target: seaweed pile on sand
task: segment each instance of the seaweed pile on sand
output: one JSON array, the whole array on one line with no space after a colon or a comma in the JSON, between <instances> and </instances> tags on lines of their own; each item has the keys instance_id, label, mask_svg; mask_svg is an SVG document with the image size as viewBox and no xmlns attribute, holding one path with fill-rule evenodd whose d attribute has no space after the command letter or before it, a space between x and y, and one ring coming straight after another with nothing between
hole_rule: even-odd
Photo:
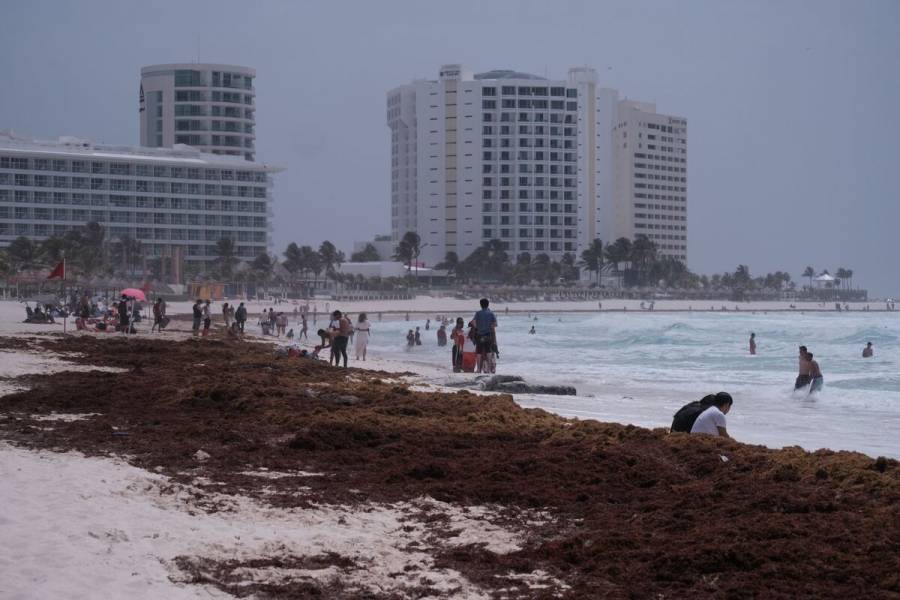
<instances>
[{"instance_id":1,"label":"seaweed pile on sand","mask_svg":"<svg viewBox=\"0 0 900 600\"><path fill-rule=\"evenodd\" d=\"M847 452L774 450L724 440L590 421L575 421L516 405L509 395L478 395L465 391L434 393L412 391L387 373L337 369L306 359L276 358L269 345L217 340L169 341L83 337L34 340L28 344L86 365L125 367L127 372L69 371L26 378L30 389L3 397L0 436L29 447L123 456L134 465L164 473L176 481L196 484L199 473L217 493L250 496L279 507L406 501L426 496L442 502L502 506L504 517L529 532L519 551L500 554L477 544L447 548L435 558L488 590L497 589L498 574L545 571L567 585L555 593L568 598L900 598L900 471L897 461ZM91 418L57 422L48 429L33 418L50 412L92 414ZM326 476L302 478L255 476L253 470L286 473L301 470ZM311 595L317 591L286 587L273 589L245 588L273 595ZM500 597L541 595L532 588L506 586ZM536 510L549 516L540 522L525 518Z\"/></svg>"}]
</instances>

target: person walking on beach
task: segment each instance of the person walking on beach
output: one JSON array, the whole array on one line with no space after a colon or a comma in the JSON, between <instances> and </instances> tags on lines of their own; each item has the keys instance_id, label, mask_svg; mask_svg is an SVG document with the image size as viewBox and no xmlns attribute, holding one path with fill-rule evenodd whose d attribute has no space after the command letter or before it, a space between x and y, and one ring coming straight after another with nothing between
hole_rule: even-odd
<instances>
[{"instance_id":1,"label":"person walking on beach","mask_svg":"<svg viewBox=\"0 0 900 600\"><path fill-rule=\"evenodd\" d=\"M242 301L235 312L235 320L238 326L240 333L243 334L244 330L245 323L247 319L247 309Z\"/></svg>"},{"instance_id":2,"label":"person walking on beach","mask_svg":"<svg viewBox=\"0 0 900 600\"><path fill-rule=\"evenodd\" d=\"M302 325L300 333L298 336L298 341L304 337L308 342L308 324L306 315L304 314L301 321Z\"/></svg>"},{"instance_id":3,"label":"person walking on beach","mask_svg":"<svg viewBox=\"0 0 900 600\"><path fill-rule=\"evenodd\" d=\"M287 326L288 322L287 316L282 312L276 313L276 335L279 339L282 334L286 333Z\"/></svg>"},{"instance_id":4,"label":"person walking on beach","mask_svg":"<svg viewBox=\"0 0 900 600\"><path fill-rule=\"evenodd\" d=\"M277 316L273 308L270 307L268 314L269 330L270 334L275 335L277 324Z\"/></svg>"},{"instance_id":5,"label":"person walking on beach","mask_svg":"<svg viewBox=\"0 0 900 600\"><path fill-rule=\"evenodd\" d=\"M757 349L755 338L755 333L751 333L749 341L749 351L751 355L756 355L756 347Z\"/></svg>"},{"instance_id":6,"label":"person walking on beach","mask_svg":"<svg viewBox=\"0 0 900 600\"><path fill-rule=\"evenodd\" d=\"M415 329L414 338L415 345L421 345L421 336L420 331L418 325Z\"/></svg>"},{"instance_id":7,"label":"person walking on beach","mask_svg":"<svg viewBox=\"0 0 900 600\"><path fill-rule=\"evenodd\" d=\"M231 308L227 302L223 303L222 312L223 321L225 325L226 329L230 328L231 322Z\"/></svg>"},{"instance_id":8,"label":"person walking on beach","mask_svg":"<svg viewBox=\"0 0 900 600\"><path fill-rule=\"evenodd\" d=\"M862 351L862 358L872 358L874 355L874 351L873 346L871 340Z\"/></svg>"},{"instance_id":9,"label":"person walking on beach","mask_svg":"<svg viewBox=\"0 0 900 600\"><path fill-rule=\"evenodd\" d=\"M426 319L425 329L426 331L430 330L430 322L431 322L430 318L428 319Z\"/></svg>"},{"instance_id":10,"label":"person walking on beach","mask_svg":"<svg viewBox=\"0 0 900 600\"><path fill-rule=\"evenodd\" d=\"M343 316L341 311L337 310L332 313L333 318L332 323L332 346L335 366L340 366L340 360L343 356L344 368L347 368L348 364L347 346L350 334L353 330L352 324L347 317Z\"/></svg>"},{"instance_id":11,"label":"person walking on beach","mask_svg":"<svg viewBox=\"0 0 900 600\"><path fill-rule=\"evenodd\" d=\"M496 345L496 336L495 332L497 324L497 320L494 314L489 308L489 300L483 297L480 301L481 310L474 314L473 320L475 327L475 337L474 341L476 346L477 359L476 372L483 372L484 368L489 368L490 360L489 355L492 354L494 346Z\"/></svg>"},{"instance_id":12,"label":"person walking on beach","mask_svg":"<svg viewBox=\"0 0 900 600\"><path fill-rule=\"evenodd\" d=\"M799 346L799 373L795 381L795 390L798 390L806 386L810 383L810 369L809 360L807 357L807 346Z\"/></svg>"},{"instance_id":13,"label":"person walking on beach","mask_svg":"<svg viewBox=\"0 0 900 600\"><path fill-rule=\"evenodd\" d=\"M367 314L363 312L359 314L357 324L355 328L355 348L356 360L360 360L360 354L362 357L362 361L366 361L367 346L370 334L370 325L367 319Z\"/></svg>"},{"instance_id":14,"label":"person walking on beach","mask_svg":"<svg viewBox=\"0 0 900 600\"><path fill-rule=\"evenodd\" d=\"M203 314L202 301L198 298L192 308L192 333L195 337L199 335L200 331L200 326Z\"/></svg>"},{"instance_id":15,"label":"person walking on beach","mask_svg":"<svg viewBox=\"0 0 900 600\"><path fill-rule=\"evenodd\" d=\"M820 391L823 387L824 379L821 370L817 361L815 361L813 353L807 353L807 356L809 364L809 369L810 385L809 394Z\"/></svg>"},{"instance_id":16,"label":"person walking on beach","mask_svg":"<svg viewBox=\"0 0 900 600\"><path fill-rule=\"evenodd\" d=\"M728 393L720 392L713 400L712 405L701 413L696 419L690 431L691 434L706 434L728 438L730 437L727 432L725 415L730 411L733 403L732 397Z\"/></svg>"},{"instance_id":17,"label":"person walking on beach","mask_svg":"<svg viewBox=\"0 0 900 600\"><path fill-rule=\"evenodd\" d=\"M207 299L204 304L202 308L203 326L203 330L202 337L208 337L211 324L211 311L210 300Z\"/></svg>"},{"instance_id":18,"label":"person walking on beach","mask_svg":"<svg viewBox=\"0 0 900 600\"><path fill-rule=\"evenodd\" d=\"M153 305L152 309L153 313L153 323L151 327L151 334L156 328L161 334L162 328L162 316L160 308L161 300L160 298L157 298Z\"/></svg>"}]
</instances>

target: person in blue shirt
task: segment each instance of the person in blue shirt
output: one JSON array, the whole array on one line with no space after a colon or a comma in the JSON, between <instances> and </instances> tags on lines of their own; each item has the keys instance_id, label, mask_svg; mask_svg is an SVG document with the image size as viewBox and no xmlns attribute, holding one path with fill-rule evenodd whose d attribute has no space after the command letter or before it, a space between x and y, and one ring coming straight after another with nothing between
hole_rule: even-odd
<instances>
[{"instance_id":1,"label":"person in blue shirt","mask_svg":"<svg viewBox=\"0 0 900 600\"><path fill-rule=\"evenodd\" d=\"M474 340L478 357L478 362L476 368L476 372L494 372L492 357L496 343L496 335L495 331L497 324L497 320L494 314L489 308L489 300L483 297L480 301L481 309L474 316L473 320L474 326Z\"/></svg>"}]
</instances>

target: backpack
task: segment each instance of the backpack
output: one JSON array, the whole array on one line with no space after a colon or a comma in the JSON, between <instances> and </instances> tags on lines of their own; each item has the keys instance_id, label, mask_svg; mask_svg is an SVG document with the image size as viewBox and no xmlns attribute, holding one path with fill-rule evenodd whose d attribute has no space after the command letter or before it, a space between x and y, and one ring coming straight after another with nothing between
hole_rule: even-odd
<instances>
[{"instance_id":1,"label":"backpack","mask_svg":"<svg viewBox=\"0 0 900 600\"><path fill-rule=\"evenodd\" d=\"M699 415L712 405L713 396L706 396L702 400L692 402L684 406L675 413L671 427L671 432L679 432L690 433L693 426Z\"/></svg>"}]
</instances>

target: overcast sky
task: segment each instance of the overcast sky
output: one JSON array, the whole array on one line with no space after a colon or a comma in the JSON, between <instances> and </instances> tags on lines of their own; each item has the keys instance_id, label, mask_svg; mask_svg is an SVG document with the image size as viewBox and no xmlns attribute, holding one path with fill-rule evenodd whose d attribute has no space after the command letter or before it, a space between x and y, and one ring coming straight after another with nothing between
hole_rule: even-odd
<instances>
[{"instance_id":1,"label":"overcast sky","mask_svg":"<svg viewBox=\"0 0 900 600\"><path fill-rule=\"evenodd\" d=\"M257 159L287 168L275 178L275 249L280 253L289 241L317 246L326 237L348 252L353 241L389 232L389 131L385 123L386 90L417 77L436 78L440 64L460 62L476 71L509 68L562 79L570 66L595 66L602 83L633 99L656 101L660 111L689 119L688 197L690 269L704 273L732 270L740 263L749 264L753 275L784 268L798 280L804 267L854 269L856 283L880 295L900 295L900 264L897 227L900 222L900 0L704 2L488 1L227 2L77 1L1 1L0 12L0 127L45 139L67 134L109 143L138 144L138 71L146 64L199 61L240 64L257 69Z\"/></svg>"}]
</instances>

